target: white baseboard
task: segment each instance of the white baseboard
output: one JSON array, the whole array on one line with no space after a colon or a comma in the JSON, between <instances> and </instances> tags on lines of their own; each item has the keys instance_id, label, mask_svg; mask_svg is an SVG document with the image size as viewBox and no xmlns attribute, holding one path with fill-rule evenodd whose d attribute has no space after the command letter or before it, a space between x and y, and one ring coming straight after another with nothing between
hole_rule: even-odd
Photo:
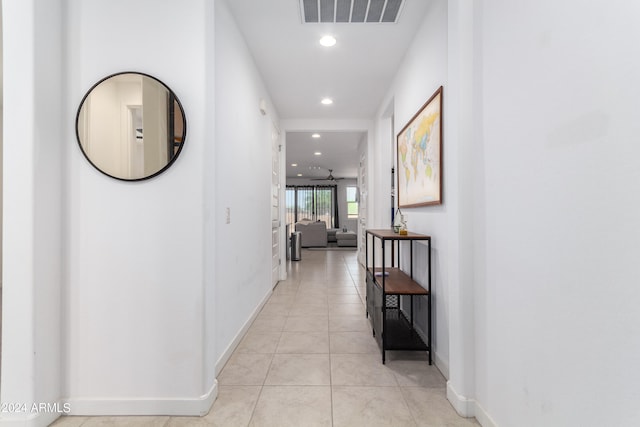
<instances>
[{"instance_id":1,"label":"white baseboard","mask_svg":"<svg viewBox=\"0 0 640 427\"><path fill-rule=\"evenodd\" d=\"M457 393L450 381L447 381L447 398L450 402L458 414L463 417L470 418L475 416L475 400L466 397Z\"/></svg>"},{"instance_id":2,"label":"white baseboard","mask_svg":"<svg viewBox=\"0 0 640 427\"><path fill-rule=\"evenodd\" d=\"M475 417L478 422L484 427L497 427L497 423L493 420L481 405L477 401L475 404Z\"/></svg>"},{"instance_id":3,"label":"white baseboard","mask_svg":"<svg viewBox=\"0 0 640 427\"><path fill-rule=\"evenodd\" d=\"M248 330L272 294L272 290L270 290L256 308L249 318L238 332L227 348L221 355L216 364L216 378L222 370Z\"/></svg>"},{"instance_id":4,"label":"white baseboard","mask_svg":"<svg viewBox=\"0 0 640 427\"><path fill-rule=\"evenodd\" d=\"M474 399L470 399L463 396L456 392L449 380L447 383L447 398L459 415L468 418L475 417L478 422L484 427L497 427L497 423L493 420L483 407Z\"/></svg>"},{"instance_id":5,"label":"white baseboard","mask_svg":"<svg viewBox=\"0 0 640 427\"><path fill-rule=\"evenodd\" d=\"M215 379L213 384L209 391L200 397L192 398L142 399L135 398L131 399L68 399L64 402L69 404L69 415L88 416L141 416L145 415L162 416L203 416L208 413L218 393L218 383Z\"/></svg>"},{"instance_id":6,"label":"white baseboard","mask_svg":"<svg viewBox=\"0 0 640 427\"><path fill-rule=\"evenodd\" d=\"M0 415L0 426L5 427L47 427L63 414L51 412L49 413L41 413L33 414L29 413L19 414L4 414Z\"/></svg>"}]
</instances>

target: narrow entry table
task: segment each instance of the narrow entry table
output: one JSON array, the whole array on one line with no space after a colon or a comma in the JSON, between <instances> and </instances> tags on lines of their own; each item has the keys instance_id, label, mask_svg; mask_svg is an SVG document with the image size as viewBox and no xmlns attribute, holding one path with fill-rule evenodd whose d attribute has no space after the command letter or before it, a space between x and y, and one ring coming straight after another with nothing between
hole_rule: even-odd
<instances>
[{"instance_id":1,"label":"narrow entry table","mask_svg":"<svg viewBox=\"0 0 640 427\"><path fill-rule=\"evenodd\" d=\"M431 340L432 336L431 305L431 236L408 232L407 236L395 233L390 229L368 229L366 233L365 247L366 289L366 303L367 315L370 319L375 337L381 349L383 365L385 361L385 350L405 350L428 351L429 364L432 364ZM414 241L426 241L428 249L427 254L427 289L414 281L413 268ZM413 301L415 295L427 297L427 344L417 332L414 326ZM409 245L409 272L400 270L400 241L407 241ZM410 297L410 307L408 318L400 302L400 298L405 295ZM380 242L382 253L382 262L380 266L376 266L376 241ZM391 242L391 267L385 266L387 242ZM371 263L369 261L369 250L370 238L372 238Z\"/></svg>"}]
</instances>

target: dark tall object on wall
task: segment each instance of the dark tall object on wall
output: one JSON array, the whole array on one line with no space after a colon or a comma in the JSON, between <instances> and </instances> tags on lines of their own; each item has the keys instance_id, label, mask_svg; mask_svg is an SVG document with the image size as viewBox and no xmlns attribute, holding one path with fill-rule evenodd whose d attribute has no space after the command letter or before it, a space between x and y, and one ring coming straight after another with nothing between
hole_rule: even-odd
<instances>
[{"instance_id":1,"label":"dark tall object on wall","mask_svg":"<svg viewBox=\"0 0 640 427\"><path fill-rule=\"evenodd\" d=\"M395 220L395 168L392 167L391 172L391 227L393 227Z\"/></svg>"}]
</instances>

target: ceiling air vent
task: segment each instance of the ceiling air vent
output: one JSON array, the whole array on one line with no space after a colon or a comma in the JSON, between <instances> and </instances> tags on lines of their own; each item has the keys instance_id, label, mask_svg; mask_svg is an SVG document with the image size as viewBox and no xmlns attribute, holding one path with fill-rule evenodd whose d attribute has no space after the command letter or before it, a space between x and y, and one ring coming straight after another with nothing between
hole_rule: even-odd
<instances>
[{"instance_id":1,"label":"ceiling air vent","mask_svg":"<svg viewBox=\"0 0 640 427\"><path fill-rule=\"evenodd\" d=\"M405 0L300 0L303 23L396 23Z\"/></svg>"}]
</instances>

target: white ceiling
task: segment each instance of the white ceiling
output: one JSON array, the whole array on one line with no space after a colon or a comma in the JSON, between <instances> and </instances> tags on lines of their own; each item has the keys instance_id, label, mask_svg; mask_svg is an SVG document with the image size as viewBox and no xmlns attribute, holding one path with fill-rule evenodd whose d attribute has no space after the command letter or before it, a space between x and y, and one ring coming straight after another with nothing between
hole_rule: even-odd
<instances>
[{"instance_id":1,"label":"white ceiling","mask_svg":"<svg viewBox=\"0 0 640 427\"><path fill-rule=\"evenodd\" d=\"M358 145L366 136L366 132L318 132L321 138L312 138L313 132L287 132L286 136L287 144L287 177L298 178L297 173L302 174L302 178L322 178L327 177L329 173L328 169L333 169L333 177L352 178L357 177L358 160ZM313 152L321 152L322 156L315 156ZM296 167L291 165L297 163Z\"/></svg>"},{"instance_id":2,"label":"white ceiling","mask_svg":"<svg viewBox=\"0 0 640 427\"><path fill-rule=\"evenodd\" d=\"M406 0L397 23L315 23L303 24L299 0L226 0L241 30L268 89L275 107L281 119L372 119L380 106L394 76L430 5L430 0ZM305 152L310 136L297 133L287 133L287 176L296 176L290 166L295 155L299 164L316 165L334 169L334 175L355 177L357 169L357 144L362 136L350 132L323 135L324 149L322 159L313 158L313 152ZM319 39L328 33L337 38L337 44L331 48L320 46ZM335 104L328 106L321 105L320 99L327 96L333 98ZM325 171L314 176L327 175ZM348 168L344 163L351 162Z\"/></svg>"}]
</instances>

